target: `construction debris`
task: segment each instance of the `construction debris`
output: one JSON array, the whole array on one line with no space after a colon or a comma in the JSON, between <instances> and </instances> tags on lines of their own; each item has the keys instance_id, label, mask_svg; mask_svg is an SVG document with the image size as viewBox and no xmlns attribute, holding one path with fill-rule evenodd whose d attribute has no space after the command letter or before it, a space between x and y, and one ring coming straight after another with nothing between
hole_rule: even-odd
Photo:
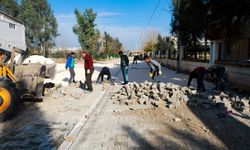
<instances>
[{"instance_id":1,"label":"construction debris","mask_svg":"<svg viewBox=\"0 0 250 150\"><path fill-rule=\"evenodd\" d=\"M177 85L170 83L164 84L166 83L152 83L147 81L143 83L138 83L134 82L134 83L123 86L120 90L113 94L112 99L119 101L120 104L124 104L129 106L137 104L142 105L148 105L152 106L156 108L163 107L172 108L176 108L180 106L181 102L188 103L189 99L188 97L191 93L190 89L186 87L181 87Z\"/></svg>"},{"instance_id":2,"label":"construction debris","mask_svg":"<svg viewBox=\"0 0 250 150\"><path fill-rule=\"evenodd\" d=\"M175 118L174 121L177 122L181 122L183 120L180 118Z\"/></svg>"},{"instance_id":3,"label":"construction debris","mask_svg":"<svg viewBox=\"0 0 250 150\"><path fill-rule=\"evenodd\" d=\"M196 107L206 109L210 109L214 108L223 109L229 111L233 109L243 112L249 111L249 99L245 98L241 98L235 94L232 96L227 94L223 92L212 91L202 92L201 93L186 87L179 86L171 83L154 83L146 81L143 83L136 83L136 82L123 86L121 89L114 93L112 93L111 99L121 104L125 104L130 108L137 105L148 106L155 108L168 108L170 109L177 108L183 103L193 107Z\"/></svg>"},{"instance_id":4,"label":"construction debris","mask_svg":"<svg viewBox=\"0 0 250 150\"><path fill-rule=\"evenodd\" d=\"M54 99L56 99L60 97L63 97L65 99L73 99L78 100L85 95L83 95L83 92L81 88L76 88L80 86L76 84L73 84L67 87L64 87L60 85L55 85L55 86L51 88L47 88L45 89L45 93L44 93L46 97L50 96ZM70 89L74 88L76 89L72 91L72 90Z\"/></svg>"}]
</instances>

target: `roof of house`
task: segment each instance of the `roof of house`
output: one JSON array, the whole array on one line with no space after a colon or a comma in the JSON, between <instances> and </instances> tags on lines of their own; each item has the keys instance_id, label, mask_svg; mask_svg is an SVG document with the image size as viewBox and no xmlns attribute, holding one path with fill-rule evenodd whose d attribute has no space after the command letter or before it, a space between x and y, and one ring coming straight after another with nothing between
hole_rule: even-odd
<instances>
[{"instance_id":1,"label":"roof of house","mask_svg":"<svg viewBox=\"0 0 250 150\"><path fill-rule=\"evenodd\" d=\"M13 17L2 11L0 11L0 14L2 14L7 17L21 24L25 24L23 22L19 20L14 17Z\"/></svg>"}]
</instances>

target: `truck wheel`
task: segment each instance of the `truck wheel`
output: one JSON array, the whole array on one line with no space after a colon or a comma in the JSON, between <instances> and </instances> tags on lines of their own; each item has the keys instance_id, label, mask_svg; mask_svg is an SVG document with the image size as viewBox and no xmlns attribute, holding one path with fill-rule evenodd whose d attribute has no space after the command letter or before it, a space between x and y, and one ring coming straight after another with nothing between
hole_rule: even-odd
<instances>
[{"instance_id":1,"label":"truck wheel","mask_svg":"<svg viewBox=\"0 0 250 150\"><path fill-rule=\"evenodd\" d=\"M0 122L3 122L9 119L13 116L14 112L14 106L16 102L16 95L15 88L11 80L7 79L0 79Z\"/></svg>"}]
</instances>

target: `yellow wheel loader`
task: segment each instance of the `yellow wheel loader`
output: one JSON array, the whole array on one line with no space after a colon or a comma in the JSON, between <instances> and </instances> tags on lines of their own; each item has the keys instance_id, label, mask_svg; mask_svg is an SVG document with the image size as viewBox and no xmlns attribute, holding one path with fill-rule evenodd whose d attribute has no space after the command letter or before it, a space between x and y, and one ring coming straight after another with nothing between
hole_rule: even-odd
<instances>
[{"instance_id":1,"label":"yellow wheel loader","mask_svg":"<svg viewBox=\"0 0 250 150\"><path fill-rule=\"evenodd\" d=\"M32 63L23 63L25 59L26 54L25 33L25 28L22 22L0 11L0 122L5 121L12 117L13 114L16 110L16 106L20 99L25 98L39 99L40 101L43 97L44 83L45 78L54 78L55 74L55 64L50 64Z\"/></svg>"}]
</instances>

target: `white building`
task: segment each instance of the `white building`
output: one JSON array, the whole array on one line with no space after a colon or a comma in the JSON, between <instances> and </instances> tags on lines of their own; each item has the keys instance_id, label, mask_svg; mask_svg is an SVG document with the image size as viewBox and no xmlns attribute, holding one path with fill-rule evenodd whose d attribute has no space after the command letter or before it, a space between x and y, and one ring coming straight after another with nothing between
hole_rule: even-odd
<instances>
[{"instance_id":1,"label":"white building","mask_svg":"<svg viewBox=\"0 0 250 150\"><path fill-rule=\"evenodd\" d=\"M5 13L0 11L0 48L5 50L7 51L11 51L11 50L14 46L17 50L21 50L25 51L26 50L25 35L25 28L22 22L10 16Z\"/></svg>"}]
</instances>

